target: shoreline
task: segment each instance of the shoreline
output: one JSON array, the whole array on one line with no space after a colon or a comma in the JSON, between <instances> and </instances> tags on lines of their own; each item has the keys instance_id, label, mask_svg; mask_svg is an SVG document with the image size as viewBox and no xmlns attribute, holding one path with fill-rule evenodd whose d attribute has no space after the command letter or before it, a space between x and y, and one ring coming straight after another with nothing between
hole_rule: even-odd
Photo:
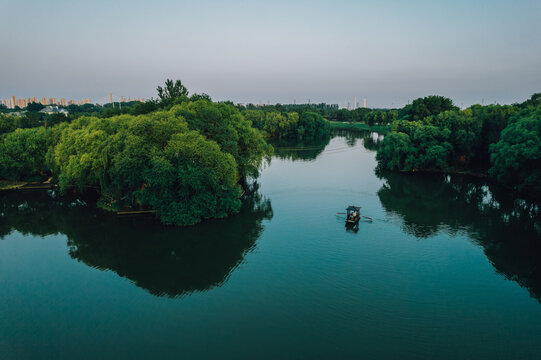
<instances>
[{"instance_id":1,"label":"shoreline","mask_svg":"<svg viewBox=\"0 0 541 360\"><path fill-rule=\"evenodd\" d=\"M388 133L390 130L390 126L384 126L378 125L370 126L363 122L349 122L329 121L330 125L331 125L331 129L343 129L362 130L366 130L384 134Z\"/></svg>"}]
</instances>

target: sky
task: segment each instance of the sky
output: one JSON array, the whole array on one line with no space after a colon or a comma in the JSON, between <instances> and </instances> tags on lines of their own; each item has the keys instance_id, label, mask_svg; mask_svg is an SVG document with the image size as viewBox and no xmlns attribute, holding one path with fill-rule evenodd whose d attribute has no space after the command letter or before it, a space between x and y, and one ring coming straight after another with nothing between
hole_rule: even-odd
<instances>
[{"instance_id":1,"label":"sky","mask_svg":"<svg viewBox=\"0 0 541 360\"><path fill-rule=\"evenodd\" d=\"M165 0L143 1L71 1L0 0L0 100L14 95L20 97L90 98L94 102L105 102L110 92L116 96L149 98L157 96L156 88L168 78L181 80L191 93L208 93L215 101L228 100L241 103L343 103L366 98L368 107L399 107L416 98L435 94L450 97L458 106L465 107L475 103L520 103L541 88L541 0L462 0L448 1L408 0L353 1L349 0L319 1L274 0L270 1L169 1Z\"/></svg>"}]
</instances>

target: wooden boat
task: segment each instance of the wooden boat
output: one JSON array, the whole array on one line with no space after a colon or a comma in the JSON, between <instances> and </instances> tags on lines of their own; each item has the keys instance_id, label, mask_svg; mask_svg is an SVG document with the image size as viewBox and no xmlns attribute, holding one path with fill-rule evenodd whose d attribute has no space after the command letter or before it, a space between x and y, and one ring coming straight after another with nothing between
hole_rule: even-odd
<instances>
[{"instance_id":1,"label":"wooden boat","mask_svg":"<svg viewBox=\"0 0 541 360\"><path fill-rule=\"evenodd\" d=\"M361 216L360 215L360 207L354 206L348 206L346 215L346 226L353 226L358 224Z\"/></svg>"}]
</instances>

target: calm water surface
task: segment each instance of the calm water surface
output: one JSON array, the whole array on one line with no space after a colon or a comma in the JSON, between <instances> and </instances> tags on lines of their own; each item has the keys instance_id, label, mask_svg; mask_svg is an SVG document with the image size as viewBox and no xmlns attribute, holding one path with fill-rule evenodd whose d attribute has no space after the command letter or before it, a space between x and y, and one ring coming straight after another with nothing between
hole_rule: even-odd
<instances>
[{"instance_id":1,"label":"calm water surface","mask_svg":"<svg viewBox=\"0 0 541 360\"><path fill-rule=\"evenodd\" d=\"M375 134L342 132L329 141L291 145L279 143L273 161L263 169L258 186L248 193L243 210L236 216L183 229L164 227L144 218L116 218L96 210L81 199L61 197L53 193L0 193L0 358L148 358L152 357L258 359L292 358L443 359L541 359L541 223L536 207L475 180L452 176L375 175L375 149L379 141ZM361 214L374 218L374 222L361 222L357 229L346 230L341 212L349 205L362 205Z\"/></svg>"}]
</instances>

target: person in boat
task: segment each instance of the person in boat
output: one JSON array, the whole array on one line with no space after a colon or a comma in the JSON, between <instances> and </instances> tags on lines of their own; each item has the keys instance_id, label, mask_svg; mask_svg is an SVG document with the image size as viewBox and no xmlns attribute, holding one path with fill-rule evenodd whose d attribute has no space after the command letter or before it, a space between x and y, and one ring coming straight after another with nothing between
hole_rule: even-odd
<instances>
[{"instance_id":1,"label":"person in boat","mask_svg":"<svg viewBox=\"0 0 541 360\"><path fill-rule=\"evenodd\" d=\"M354 220L357 216L357 211L353 211L351 220Z\"/></svg>"}]
</instances>

